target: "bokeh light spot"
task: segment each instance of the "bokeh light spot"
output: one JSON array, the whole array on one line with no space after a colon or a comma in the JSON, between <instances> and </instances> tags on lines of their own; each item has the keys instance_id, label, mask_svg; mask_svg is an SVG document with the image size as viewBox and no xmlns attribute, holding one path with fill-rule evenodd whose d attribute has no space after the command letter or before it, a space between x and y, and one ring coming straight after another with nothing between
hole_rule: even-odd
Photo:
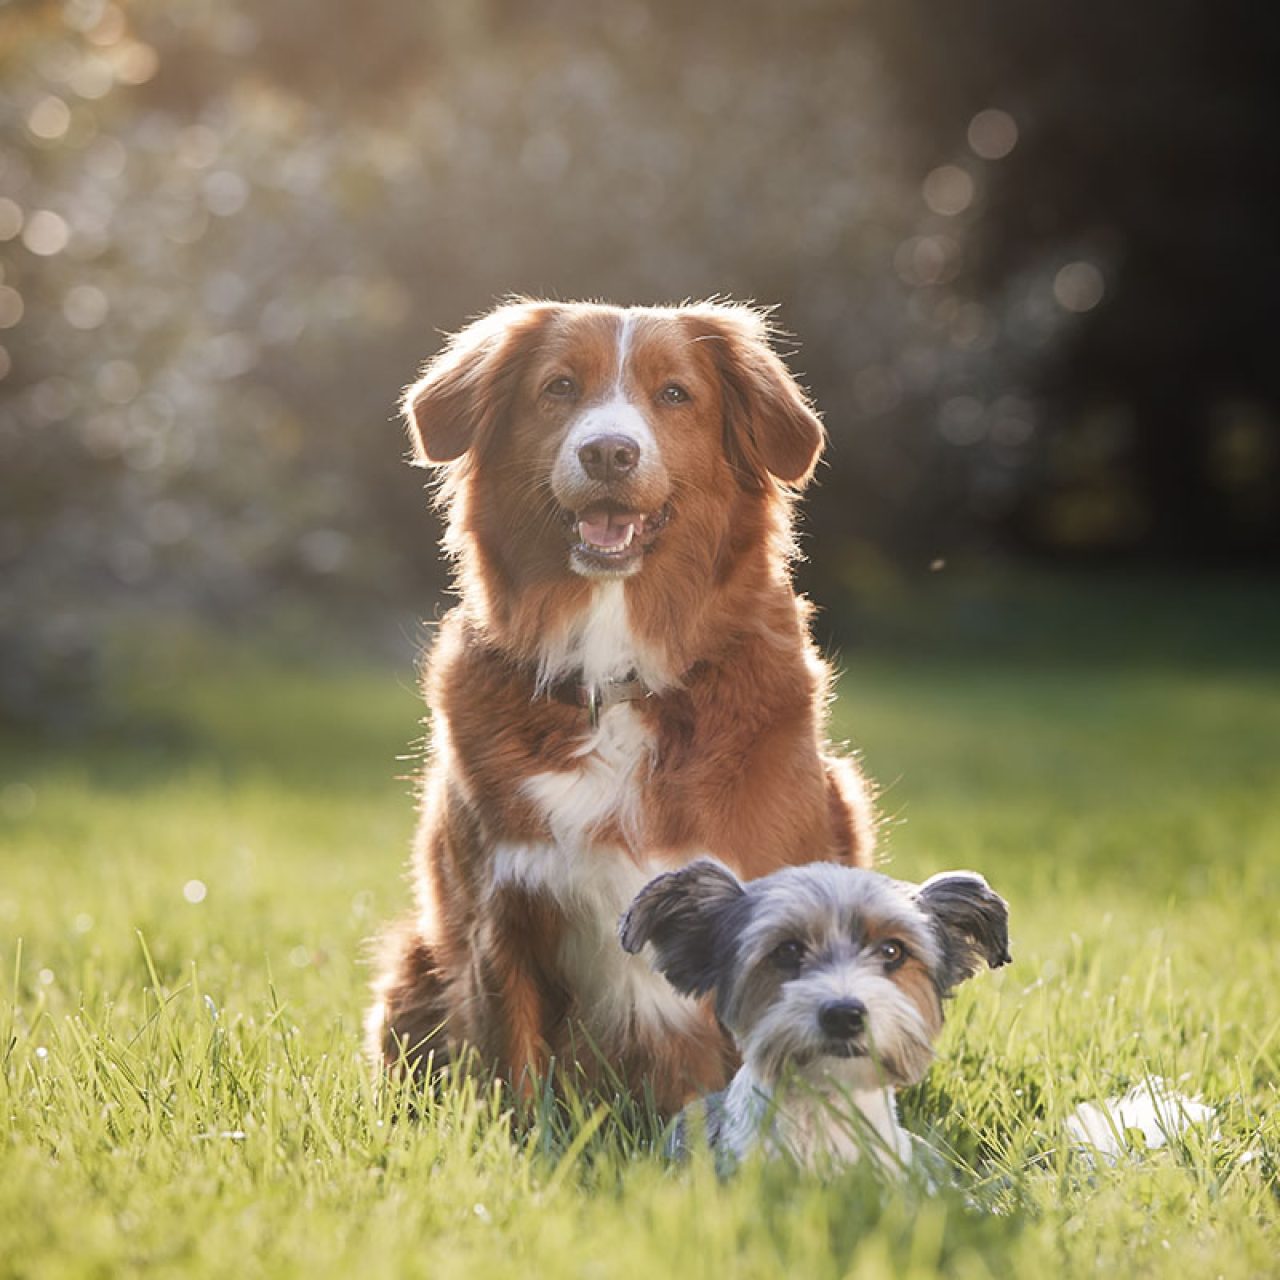
<instances>
[{"instance_id":1,"label":"bokeh light spot","mask_svg":"<svg viewBox=\"0 0 1280 1280\"><path fill-rule=\"evenodd\" d=\"M970 301L958 305L950 321L950 334L952 343L957 347L981 349L990 343L992 326L986 309L979 303Z\"/></svg>"},{"instance_id":2,"label":"bokeh light spot","mask_svg":"<svg viewBox=\"0 0 1280 1280\"><path fill-rule=\"evenodd\" d=\"M1004 158L1013 150L1017 143L1019 135L1017 123L1009 113L996 108L989 108L977 113L970 122L967 134L969 144L974 153L982 159L993 160Z\"/></svg>"},{"instance_id":3,"label":"bokeh light spot","mask_svg":"<svg viewBox=\"0 0 1280 1280\"><path fill-rule=\"evenodd\" d=\"M123 12L116 4L108 4L103 7L96 23L87 33L88 39L98 46L110 46L126 36L126 24Z\"/></svg>"},{"instance_id":4,"label":"bokeh light spot","mask_svg":"<svg viewBox=\"0 0 1280 1280\"><path fill-rule=\"evenodd\" d=\"M12 328L20 322L24 313L24 305L22 297L17 290L9 286L0 286L0 329Z\"/></svg>"},{"instance_id":5,"label":"bokeh light spot","mask_svg":"<svg viewBox=\"0 0 1280 1280\"><path fill-rule=\"evenodd\" d=\"M123 84L136 85L142 84L153 78L159 68L159 59L156 51L152 46L136 41L121 41L112 47L111 52L116 76Z\"/></svg>"},{"instance_id":6,"label":"bokeh light spot","mask_svg":"<svg viewBox=\"0 0 1280 1280\"><path fill-rule=\"evenodd\" d=\"M922 286L944 283L955 277L960 265L960 246L949 237L939 235L912 237L900 244L894 258L895 269L902 280L909 285Z\"/></svg>"},{"instance_id":7,"label":"bokeh light spot","mask_svg":"<svg viewBox=\"0 0 1280 1280\"><path fill-rule=\"evenodd\" d=\"M71 111L64 100L54 95L47 95L38 101L29 114L27 120L27 128L34 137L42 141L56 141L65 135L71 123Z\"/></svg>"},{"instance_id":8,"label":"bokeh light spot","mask_svg":"<svg viewBox=\"0 0 1280 1280\"><path fill-rule=\"evenodd\" d=\"M103 291L92 285L77 285L69 290L63 300L63 314L74 329L91 330L101 325L105 320L109 310L109 300Z\"/></svg>"},{"instance_id":9,"label":"bokeh light spot","mask_svg":"<svg viewBox=\"0 0 1280 1280\"><path fill-rule=\"evenodd\" d=\"M1035 415L1032 405L1020 397L1008 395L999 398L993 406L993 419L989 434L993 443L1008 448L1018 448L1030 440L1035 430Z\"/></svg>"},{"instance_id":10,"label":"bokeh light spot","mask_svg":"<svg viewBox=\"0 0 1280 1280\"><path fill-rule=\"evenodd\" d=\"M969 207L973 200L975 192L974 182L969 173L959 166L947 164L934 169L926 177L922 186L922 192L926 205L935 213L945 216L955 216Z\"/></svg>"},{"instance_id":11,"label":"bokeh light spot","mask_svg":"<svg viewBox=\"0 0 1280 1280\"><path fill-rule=\"evenodd\" d=\"M20 233L23 223L23 212L20 206L13 200L7 197L0 197L0 241L5 241L13 239Z\"/></svg>"},{"instance_id":12,"label":"bokeh light spot","mask_svg":"<svg viewBox=\"0 0 1280 1280\"><path fill-rule=\"evenodd\" d=\"M249 194L249 186L243 177L237 173L226 170L220 170L209 175L205 180L203 186L205 203L210 212L221 217L229 217L239 212L246 204Z\"/></svg>"},{"instance_id":13,"label":"bokeh light spot","mask_svg":"<svg viewBox=\"0 0 1280 1280\"><path fill-rule=\"evenodd\" d=\"M1084 313L1096 307L1104 297L1105 283L1101 270L1092 262L1082 260L1066 264L1058 271L1053 281L1053 293L1056 300L1064 309L1076 313Z\"/></svg>"},{"instance_id":14,"label":"bokeh light spot","mask_svg":"<svg viewBox=\"0 0 1280 1280\"><path fill-rule=\"evenodd\" d=\"M70 234L69 225L61 216L51 210L38 210L31 215L22 232L23 242L29 251L39 256L53 256L59 253L66 247Z\"/></svg>"},{"instance_id":15,"label":"bokeh light spot","mask_svg":"<svg viewBox=\"0 0 1280 1280\"><path fill-rule=\"evenodd\" d=\"M68 85L77 96L87 100L97 100L106 96L114 86L115 78L111 66L105 58L94 56L89 56L82 59L71 72L67 81Z\"/></svg>"},{"instance_id":16,"label":"bokeh light spot","mask_svg":"<svg viewBox=\"0 0 1280 1280\"><path fill-rule=\"evenodd\" d=\"M204 901L207 895L207 887L200 879L191 879L184 884L182 892L184 899L190 904L198 904Z\"/></svg>"},{"instance_id":17,"label":"bokeh light spot","mask_svg":"<svg viewBox=\"0 0 1280 1280\"><path fill-rule=\"evenodd\" d=\"M71 29L82 32L89 32L101 22L106 6L102 0L64 0L62 21Z\"/></svg>"}]
</instances>

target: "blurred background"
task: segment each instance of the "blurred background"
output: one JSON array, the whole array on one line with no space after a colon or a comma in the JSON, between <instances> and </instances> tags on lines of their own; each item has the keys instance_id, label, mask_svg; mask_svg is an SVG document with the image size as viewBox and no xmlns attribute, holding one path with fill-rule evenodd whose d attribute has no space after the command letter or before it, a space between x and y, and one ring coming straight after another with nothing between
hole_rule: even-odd
<instances>
[{"instance_id":1,"label":"blurred background","mask_svg":"<svg viewBox=\"0 0 1280 1280\"><path fill-rule=\"evenodd\" d=\"M1040 616L1036 645L1087 646L1093 621L1123 600L1165 638L1215 611L1248 635L1280 568L1280 201L1273 132L1280 93L1278 25L1264 4L1116 0L803 0L689 4L666 0L367 0L356 6L297 0L8 0L0 10L0 718L68 730L92 720L121 630L179 618L231 629L302 616L308 645L343 636L371 653L412 648L443 583L421 474L406 467L396 394L446 333L509 292L653 303L724 294L771 304L831 431L829 461L806 505L804 586L821 604L825 640L845 645L926 637L947 646L1009 634L1009 616ZM1247 574L1249 592L1214 594Z\"/></svg>"}]
</instances>

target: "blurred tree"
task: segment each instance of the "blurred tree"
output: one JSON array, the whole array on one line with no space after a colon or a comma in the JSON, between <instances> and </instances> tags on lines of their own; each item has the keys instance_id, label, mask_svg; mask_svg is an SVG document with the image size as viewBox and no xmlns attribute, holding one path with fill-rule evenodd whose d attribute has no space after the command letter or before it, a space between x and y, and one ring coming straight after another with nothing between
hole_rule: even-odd
<instances>
[{"instance_id":1,"label":"blurred tree","mask_svg":"<svg viewBox=\"0 0 1280 1280\"><path fill-rule=\"evenodd\" d=\"M917 0L742 0L731 6L570 0L370 0L359 7L237 0L37 0L0 9L0 707L46 717L58 684L76 706L107 620L122 608L179 608L238 618L296 591L356 616L415 601L425 614L441 579L420 476L404 467L395 393L447 331L509 291L658 302L723 292L780 304L778 319L804 341L794 361L826 410L834 447L805 517L817 551L807 585L831 604L876 578L889 556L915 566L999 539L1021 547L1273 555L1280 544L1275 380L1267 350L1277 305L1267 121L1275 106L1269 25L1260 17L1137 0L1127 6L996 0L940 9Z\"/></svg>"},{"instance_id":2,"label":"blurred tree","mask_svg":"<svg viewBox=\"0 0 1280 1280\"><path fill-rule=\"evenodd\" d=\"M1051 409L1035 450L1034 481L1023 486L1016 506L1018 535L1042 547L1064 542L1098 550L1137 549L1160 555L1268 559L1280 553L1280 383L1272 350L1280 322L1280 187L1275 178L1276 121L1280 118L1280 21L1271 7L1233 1L1208 8L1191 0L1113 4L1097 0L982 0L963 6L939 6L920 0L876 0L864 17L905 91L902 112L922 162L974 152L974 114L993 106L1010 112L1018 131L1011 155L986 171L981 214L971 226L964 283L983 298L1001 297L1019 277L1049 263L1058 302L1081 317L1035 363L1029 382ZM1103 417L1113 440L1091 466L1067 465Z\"/></svg>"}]
</instances>

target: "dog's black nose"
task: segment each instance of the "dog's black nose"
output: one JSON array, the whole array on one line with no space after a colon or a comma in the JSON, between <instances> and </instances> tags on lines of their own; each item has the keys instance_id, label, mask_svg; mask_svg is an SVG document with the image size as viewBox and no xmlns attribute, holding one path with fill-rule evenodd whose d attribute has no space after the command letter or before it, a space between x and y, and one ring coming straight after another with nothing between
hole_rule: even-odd
<instances>
[{"instance_id":1,"label":"dog's black nose","mask_svg":"<svg viewBox=\"0 0 1280 1280\"><path fill-rule=\"evenodd\" d=\"M617 433L592 437L584 442L578 450L578 457L583 469L590 478L603 482L614 481L630 473L635 467L639 459L640 451L638 444L631 438Z\"/></svg>"},{"instance_id":2,"label":"dog's black nose","mask_svg":"<svg viewBox=\"0 0 1280 1280\"><path fill-rule=\"evenodd\" d=\"M863 1030L867 1010L862 1001L854 999L846 999L826 1003L821 1006L818 1013L819 1026L824 1034L833 1039L852 1039Z\"/></svg>"}]
</instances>

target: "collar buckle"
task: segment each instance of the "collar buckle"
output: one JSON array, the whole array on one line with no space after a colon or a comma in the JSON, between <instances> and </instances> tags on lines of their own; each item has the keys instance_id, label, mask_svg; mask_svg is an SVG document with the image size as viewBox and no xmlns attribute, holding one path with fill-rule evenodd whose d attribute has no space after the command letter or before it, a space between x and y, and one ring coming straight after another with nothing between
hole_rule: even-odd
<instances>
[{"instance_id":1,"label":"collar buckle","mask_svg":"<svg viewBox=\"0 0 1280 1280\"><path fill-rule=\"evenodd\" d=\"M569 679L554 687L552 697L586 709L590 728L594 731L598 729L604 712L619 703L644 700L653 696L652 691L634 671L620 679L606 679L590 685Z\"/></svg>"}]
</instances>

